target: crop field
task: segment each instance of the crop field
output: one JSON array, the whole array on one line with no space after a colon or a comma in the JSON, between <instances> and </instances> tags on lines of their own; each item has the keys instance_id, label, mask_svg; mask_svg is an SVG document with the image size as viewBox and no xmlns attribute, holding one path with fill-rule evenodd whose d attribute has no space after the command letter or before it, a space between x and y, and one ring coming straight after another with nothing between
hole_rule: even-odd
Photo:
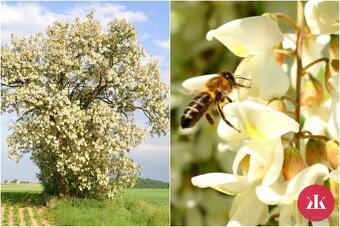
<instances>
[{"instance_id":1,"label":"crop field","mask_svg":"<svg viewBox=\"0 0 340 227\"><path fill-rule=\"evenodd\" d=\"M126 189L123 198L105 199L66 199L54 197L50 198L43 195L40 188L36 185L14 185L12 188L11 185L2 185L2 190L1 198L2 206L1 208L2 226L46 226L50 225L57 226L83 226L88 225L93 226L108 225L106 226L119 225L149 225L164 226L169 225L169 189Z\"/></svg>"},{"instance_id":2,"label":"crop field","mask_svg":"<svg viewBox=\"0 0 340 227\"><path fill-rule=\"evenodd\" d=\"M43 195L38 192L30 191L32 192L19 192L11 191L9 192L2 192L1 195L1 214L2 226L48 226L49 222L47 218L46 210L46 200Z\"/></svg>"}]
</instances>

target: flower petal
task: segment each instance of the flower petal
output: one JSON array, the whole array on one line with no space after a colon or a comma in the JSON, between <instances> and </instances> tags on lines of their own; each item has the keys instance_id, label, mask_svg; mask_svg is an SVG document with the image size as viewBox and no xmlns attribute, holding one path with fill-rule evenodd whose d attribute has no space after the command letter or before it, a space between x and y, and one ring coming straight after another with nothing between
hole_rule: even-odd
<instances>
[{"instance_id":1,"label":"flower petal","mask_svg":"<svg viewBox=\"0 0 340 227\"><path fill-rule=\"evenodd\" d=\"M329 172L328 167L322 164L315 164L313 165L308 167L291 179L287 187L287 189L285 195L290 201L292 199L297 200L299 193L306 187L315 183L315 182L318 177L322 177L326 176Z\"/></svg>"},{"instance_id":2,"label":"flower petal","mask_svg":"<svg viewBox=\"0 0 340 227\"><path fill-rule=\"evenodd\" d=\"M310 29L312 34L333 34L339 31L339 1L334 1L314 0L309 0L306 4L304 8L306 21Z\"/></svg>"},{"instance_id":3,"label":"flower petal","mask_svg":"<svg viewBox=\"0 0 340 227\"><path fill-rule=\"evenodd\" d=\"M247 180L250 184L258 180L262 180L266 176L268 177L264 180L268 185L276 181L281 171L282 164L283 160L283 156L282 158L281 165L272 162L277 160L275 160L275 156L282 156L283 150L281 144L281 150L275 150L276 142L281 140L279 139L276 141L263 139L261 140L251 140L246 143L238 152L234 160L233 165L233 172L236 177L240 177L237 173L239 165L241 164L241 162L246 155L250 155L248 172L247 173ZM277 169L272 166L277 164ZM275 152L282 153L277 155ZM268 169L271 171L268 173Z\"/></svg>"},{"instance_id":4,"label":"flower petal","mask_svg":"<svg viewBox=\"0 0 340 227\"><path fill-rule=\"evenodd\" d=\"M262 182L263 185L266 186L273 184L278 178L281 172L284 159L284 155L283 148L281 140L281 138L279 138L275 141L273 154L273 159L272 163L270 167L266 172L264 178Z\"/></svg>"},{"instance_id":5,"label":"flower petal","mask_svg":"<svg viewBox=\"0 0 340 227\"><path fill-rule=\"evenodd\" d=\"M284 95L288 90L289 86L289 79L287 75L282 68L275 60L274 55L272 50L268 50L260 53L254 56L249 57L243 60L236 70L234 75L239 75L251 79L251 87L249 90L248 95L252 96L259 97L265 100L268 100L275 97L280 97Z\"/></svg>"},{"instance_id":6,"label":"flower petal","mask_svg":"<svg viewBox=\"0 0 340 227\"><path fill-rule=\"evenodd\" d=\"M324 177L324 180L328 179L328 178L338 183L339 183L339 171L340 171L338 167L337 169L336 169L332 171L327 175Z\"/></svg>"},{"instance_id":7,"label":"flower petal","mask_svg":"<svg viewBox=\"0 0 340 227\"><path fill-rule=\"evenodd\" d=\"M204 87L207 82L211 79L219 75L217 74L207 74L209 75L204 75L191 78L186 80L182 83L182 87L183 87L187 90L192 93L199 91L201 91Z\"/></svg>"},{"instance_id":8,"label":"flower petal","mask_svg":"<svg viewBox=\"0 0 340 227\"><path fill-rule=\"evenodd\" d=\"M287 184L287 182L280 184L276 182L277 183L272 184L270 187L262 185L258 185L256 188L256 193L259 200L266 204L270 205L274 205L279 204L284 200L284 196Z\"/></svg>"},{"instance_id":9,"label":"flower petal","mask_svg":"<svg viewBox=\"0 0 340 227\"><path fill-rule=\"evenodd\" d=\"M257 197L253 186L246 191L236 196L233 202L231 209L229 213L230 220L227 226L235 226L231 224L239 224L243 226L255 226L260 224L266 217L268 213L268 206L260 201Z\"/></svg>"},{"instance_id":10,"label":"flower petal","mask_svg":"<svg viewBox=\"0 0 340 227\"><path fill-rule=\"evenodd\" d=\"M193 185L202 188L210 187L214 189L223 193L230 194L234 194L242 192L248 188L250 186L245 181L241 181L233 175L232 174L218 173L207 173L209 174L205 174L194 177L191 180Z\"/></svg>"},{"instance_id":11,"label":"flower petal","mask_svg":"<svg viewBox=\"0 0 340 227\"><path fill-rule=\"evenodd\" d=\"M251 17L240 19L235 20L227 23L214 30L210 30L205 37L210 41L215 38L221 42L236 55L241 57L245 57L250 55L254 55L273 48L277 44L283 40L283 36L278 26L274 20L268 17L264 16L254 16L256 17Z\"/></svg>"},{"instance_id":12,"label":"flower petal","mask_svg":"<svg viewBox=\"0 0 340 227\"><path fill-rule=\"evenodd\" d=\"M240 102L236 102L225 105L223 111L227 119L236 127L242 131L240 133L228 126L226 124L224 121L220 121L218 128L218 133L221 138L225 140L229 140L251 138L264 138L275 139L288 132L292 131L297 132L299 128L299 124L291 118L281 112L273 110L272 108L256 103L252 101L244 101Z\"/></svg>"}]
</instances>

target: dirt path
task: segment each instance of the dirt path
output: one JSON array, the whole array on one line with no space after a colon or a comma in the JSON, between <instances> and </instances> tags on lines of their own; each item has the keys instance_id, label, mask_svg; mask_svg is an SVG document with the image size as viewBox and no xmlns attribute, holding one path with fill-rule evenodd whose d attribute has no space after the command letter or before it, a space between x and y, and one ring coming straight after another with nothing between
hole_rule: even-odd
<instances>
[{"instance_id":1,"label":"dirt path","mask_svg":"<svg viewBox=\"0 0 340 227\"><path fill-rule=\"evenodd\" d=\"M23 213L24 208L20 206L19 209L20 224L20 226L26 226L26 224L24 218L24 211Z\"/></svg>"},{"instance_id":2,"label":"dirt path","mask_svg":"<svg viewBox=\"0 0 340 227\"><path fill-rule=\"evenodd\" d=\"M27 208L28 208L29 215L30 215L33 226L39 226L34 216L33 212L32 207L28 206Z\"/></svg>"},{"instance_id":3,"label":"dirt path","mask_svg":"<svg viewBox=\"0 0 340 227\"><path fill-rule=\"evenodd\" d=\"M13 226L14 224L14 207L9 205L7 206L10 206L9 219L9 224L8 222L9 226Z\"/></svg>"},{"instance_id":4,"label":"dirt path","mask_svg":"<svg viewBox=\"0 0 340 227\"><path fill-rule=\"evenodd\" d=\"M46 218L45 217L44 212L44 208L40 207L39 206L38 211L39 213L42 218L43 223L45 226L49 226L49 224Z\"/></svg>"},{"instance_id":5,"label":"dirt path","mask_svg":"<svg viewBox=\"0 0 340 227\"><path fill-rule=\"evenodd\" d=\"M6 206L2 206L1 209L1 220L3 220L4 213L5 207Z\"/></svg>"}]
</instances>

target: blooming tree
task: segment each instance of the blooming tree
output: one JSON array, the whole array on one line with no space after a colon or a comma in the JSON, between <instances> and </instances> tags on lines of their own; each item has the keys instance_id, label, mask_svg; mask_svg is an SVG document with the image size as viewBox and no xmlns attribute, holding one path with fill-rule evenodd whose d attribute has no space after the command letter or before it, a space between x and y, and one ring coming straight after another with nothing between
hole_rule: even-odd
<instances>
[{"instance_id":1,"label":"blooming tree","mask_svg":"<svg viewBox=\"0 0 340 227\"><path fill-rule=\"evenodd\" d=\"M225 105L223 111L226 117L241 133L228 126L224 121L220 121L217 131L222 141L218 150L237 150L233 163L232 173L208 173L191 178L193 185L203 188L210 187L224 193L235 196L229 214L228 226L272 224L295 226L308 225L308 221L298 212L297 201L299 194L305 187L315 183L327 185L338 201L339 141L339 65L338 42L338 35L330 35L339 32L339 2L312 0L304 4L298 1L298 17L296 21L282 13L267 13L263 15L235 20L207 33L207 40L217 39L237 56L244 57L234 74L249 79L251 88L238 91L233 96L235 102ZM190 91L199 90L212 76L208 75L187 80L182 85ZM339 225L338 216L339 207L337 202L332 217L321 222L312 222L316 225ZM295 34L282 34L277 22L280 18L286 21L293 27ZM293 58L290 73L286 62L287 58ZM330 40L328 52L322 51ZM274 206L269 210L269 205Z\"/></svg>"},{"instance_id":2,"label":"blooming tree","mask_svg":"<svg viewBox=\"0 0 340 227\"><path fill-rule=\"evenodd\" d=\"M135 28L124 20L115 20L109 23L107 32L103 33L100 23L95 20L93 12L87 15L87 20L82 21L78 18L74 23L67 23L61 20L48 27L46 34L40 33L29 38L12 36L12 42L2 46L1 65L2 103L1 112L16 113L18 117L9 127L11 133L7 140L10 157L18 159L25 153L30 153L33 161L40 169L38 177L47 192L70 196L86 197L113 196L122 189L134 186L141 167L128 156L128 152L143 142L147 134L162 136L166 133L169 123L167 96L167 87L161 80L157 60L145 61L146 53L137 41ZM135 124L135 114L139 111L144 114L148 123L144 128Z\"/></svg>"}]
</instances>

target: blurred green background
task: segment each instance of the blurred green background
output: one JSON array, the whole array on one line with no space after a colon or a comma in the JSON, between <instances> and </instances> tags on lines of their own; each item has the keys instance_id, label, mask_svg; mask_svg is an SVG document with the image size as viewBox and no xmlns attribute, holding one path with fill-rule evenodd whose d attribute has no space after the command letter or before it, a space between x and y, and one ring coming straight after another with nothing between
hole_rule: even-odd
<instances>
[{"instance_id":1,"label":"blurred green background","mask_svg":"<svg viewBox=\"0 0 340 227\"><path fill-rule=\"evenodd\" d=\"M205 119L201 120L195 130L184 132L180 129L179 123L184 110L194 96L186 94L181 90L181 83L185 80L195 76L220 72L223 70L234 71L237 65L242 59L232 54L228 49L215 39L209 42L205 37L207 32L220 26L229 21L240 18L258 15L268 12L274 13L279 12L285 13L294 19L296 18L296 2L238 2L234 1L220 2L171 2L171 225L226 225L228 221L228 215L233 197L218 192L212 189L201 189L191 184L191 177L210 172L220 172L233 173L231 168L235 152L219 152L216 147L220 141L217 135L217 127L210 126ZM286 22L279 20L279 26L283 32L293 32ZM219 118L216 114L214 119L218 124Z\"/></svg>"}]
</instances>

